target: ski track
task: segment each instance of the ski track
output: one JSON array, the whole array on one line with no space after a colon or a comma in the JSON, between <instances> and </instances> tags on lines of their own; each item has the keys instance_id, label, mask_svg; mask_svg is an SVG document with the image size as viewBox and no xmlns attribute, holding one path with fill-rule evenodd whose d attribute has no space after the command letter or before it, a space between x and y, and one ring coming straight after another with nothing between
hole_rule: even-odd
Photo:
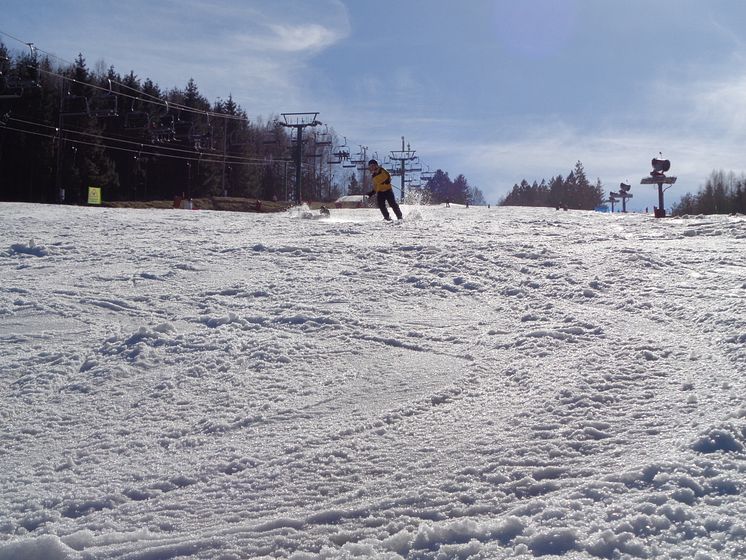
<instances>
[{"instance_id":1,"label":"ski track","mask_svg":"<svg viewBox=\"0 0 746 560\"><path fill-rule=\"evenodd\" d=\"M0 558L96 559L245 558L536 558L734 558L746 555L746 406L746 250L744 217L701 217L657 221L645 216L505 208L405 208L406 222L395 228L378 222L375 211L337 211L332 220L307 220L291 215L119 210L0 204L0 331L3 407L0 413Z\"/></svg>"}]
</instances>

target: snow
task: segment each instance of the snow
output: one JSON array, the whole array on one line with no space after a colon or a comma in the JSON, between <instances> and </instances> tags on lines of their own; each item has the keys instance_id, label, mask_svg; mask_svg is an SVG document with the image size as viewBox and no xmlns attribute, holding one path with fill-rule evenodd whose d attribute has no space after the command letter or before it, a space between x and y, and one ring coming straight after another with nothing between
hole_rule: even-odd
<instances>
[{"instance_id":1,"label":"snow","mask_svg":"<svg viewBox=\"0 0 746 560\"><path fill-rule=\"evenodd\" d=\"M516 208L404 207L405 222L394 226L382 222L377 209L333 210L329 219L304 219L304 213L262 214L169 210L130 210L3 203L0 214L0 560L323 558L437 559L444 558L745 558L746 554L746 217L717 216L656 220L647 216Z\"/></svg>"}]
</instances>

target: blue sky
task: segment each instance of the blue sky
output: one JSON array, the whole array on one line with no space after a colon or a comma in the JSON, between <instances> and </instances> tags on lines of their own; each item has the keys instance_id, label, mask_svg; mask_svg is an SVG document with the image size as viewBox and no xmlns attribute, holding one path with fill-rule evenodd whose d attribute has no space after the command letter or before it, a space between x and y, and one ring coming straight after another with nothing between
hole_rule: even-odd
<instances>
[{"instance_id":1,"label":"blue sky","mask_svg":"<svg viewBox=\"0 0 746 560\"><path fill-rule=\"evenodd\" d=\"M463 173L493 204L523 178L531 181L569 172L580 159L592 181L599 177L609 191L624 181L633 184L633 209L657 204L655 187L638 185L654 155L663 152L680 181L665 194L668 206L688 191L696 192L713 169L746 171L743 145L746 138L746 3L741 0L486 0L244 0L113 1L105 0L4 0L0 29L69 61L82 52L91 68L113 65L121 74L134 70L140 78L150 77L163 88L183 87L191 77L210 101L232 95L252 119L297 111L315 111L354 147L365 145L382 157L400 147L402 135L430 169L444 169L453 177ZM10 48L19 45L2 36Z\"/></svg>"}]
</instances>

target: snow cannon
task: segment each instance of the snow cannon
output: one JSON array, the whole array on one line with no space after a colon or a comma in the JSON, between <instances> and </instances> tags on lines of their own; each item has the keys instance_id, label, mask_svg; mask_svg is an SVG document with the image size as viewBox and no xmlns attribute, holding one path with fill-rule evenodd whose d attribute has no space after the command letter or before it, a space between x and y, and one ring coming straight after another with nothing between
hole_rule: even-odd
<instances>
[{"instance_id":1,"label":"snow cannon","mask_svg":"<svg viewBox=\"0 0 746 560\"><path fill-rule=\"evenodd\" d=\"M656 158L654 157L651 162L653 169L649 174L653 177L665 177L665 173L669 170L671 165L669 160L665 160L661 158Z\"/></svg>"},{"instance_id":2,"label":"snow cannon","mask_svg":"<svg viewBox=\"0 0 746 560\"><path fill-rule=\"evenodd\" d=\"M668 159L663 159L662 155L659 151L659 157L654 157L651 162L653 168L648 177L643 177L640 184L657 184L658 188L658 206L654 208L654 214L656 218L661 218L666 216L666 212L664 204L664 191L676 182L677 177L673 176L666 176L665 173L670 170L671 163ZM663 184L668 185L665 190Z\"/></svg>"}]
</instances>

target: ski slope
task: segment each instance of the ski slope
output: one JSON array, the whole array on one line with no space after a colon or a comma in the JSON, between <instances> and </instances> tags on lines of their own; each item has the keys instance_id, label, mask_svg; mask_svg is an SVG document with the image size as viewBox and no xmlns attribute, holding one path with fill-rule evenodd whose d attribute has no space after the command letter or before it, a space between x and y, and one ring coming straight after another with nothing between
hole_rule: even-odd
<instances>
[{"instance_id":1,"label":"ski slope","mask_svg":"<svg viewBox=\"0 0 746 560\"><path fill-rule=\"evenodd\" d=\"M383 224L377 210L334 210L328 220L300 211L269 215L169 210L128 210L1 203L0 214L0 560L325 558L436 559L536 558L745 558L746 554L746 217L714 216L659 220L646 216L520 208L404 207L405 223Z\"/></svg>"}]
</instances>

